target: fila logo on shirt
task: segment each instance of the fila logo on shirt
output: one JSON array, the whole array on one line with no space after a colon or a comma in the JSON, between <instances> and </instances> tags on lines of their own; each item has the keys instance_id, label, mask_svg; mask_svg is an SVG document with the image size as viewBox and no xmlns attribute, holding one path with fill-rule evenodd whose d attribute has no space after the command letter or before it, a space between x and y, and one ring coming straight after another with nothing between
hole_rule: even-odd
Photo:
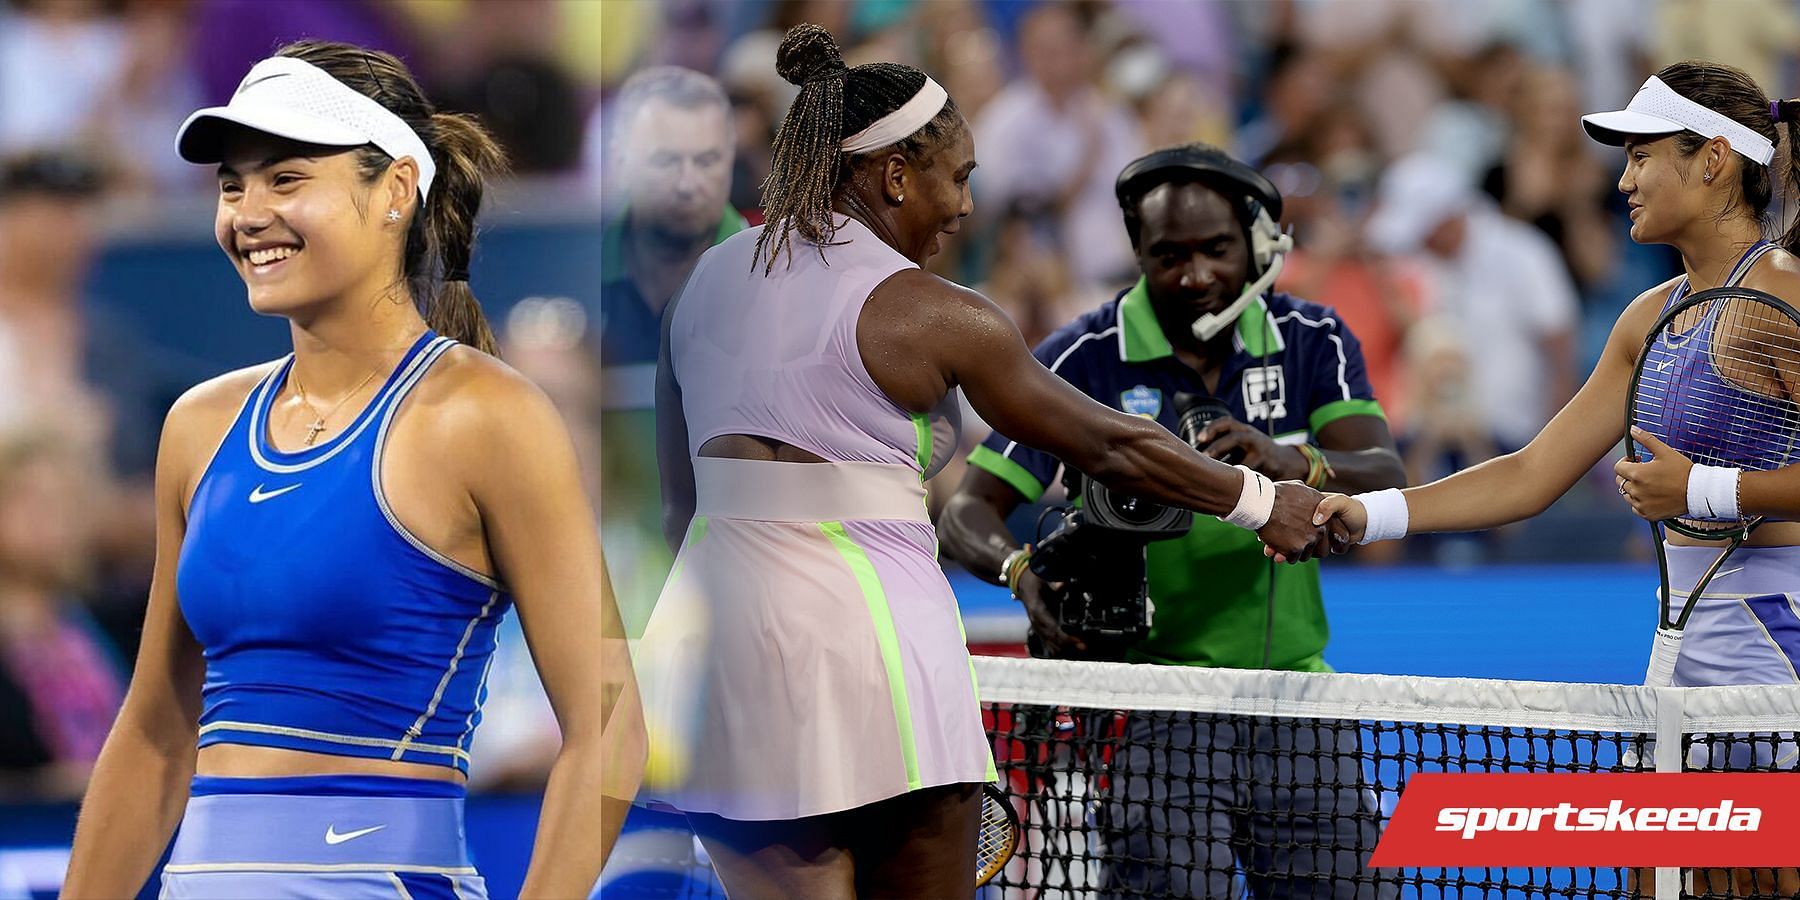
<instances>
[{"instance_id":1,"label":"fila logo on shirt","mask_svg":"<svg viewBox=\"0 0 1800 900\"><path fill-rule=\"evenodd\" d=\"M1242 380L1243 403L1247 421L1272 420L1287 417L1285 382L1282 368L1278 366L1251 367L1245 371Z\"/></svg>"}]
</instances>

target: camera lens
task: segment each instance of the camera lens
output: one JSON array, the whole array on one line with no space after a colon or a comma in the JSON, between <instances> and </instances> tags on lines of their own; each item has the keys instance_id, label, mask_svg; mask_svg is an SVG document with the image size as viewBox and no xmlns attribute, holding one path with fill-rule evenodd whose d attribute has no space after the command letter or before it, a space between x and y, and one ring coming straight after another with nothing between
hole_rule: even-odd
<instances>
[{"instance_id":1,"label":"camera lens","mask_svg":"<svg viewBox=\"0 0 1800 900\"><path fill-rule=\"evenodd\" d=\"M1151 503L1136 497L1108 493L1107 499L1117 519L1133 524L1148 524L1162 514L1166 508L1159 504Z\"/></svg>"}]
</instances>

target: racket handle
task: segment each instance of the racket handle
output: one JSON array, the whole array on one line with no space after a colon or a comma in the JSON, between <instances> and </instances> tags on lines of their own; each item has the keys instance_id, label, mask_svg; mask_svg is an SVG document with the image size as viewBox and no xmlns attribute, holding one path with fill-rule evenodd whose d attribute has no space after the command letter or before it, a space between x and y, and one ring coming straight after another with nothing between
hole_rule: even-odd
<instances>
[{"instance_id":1,"label":"racket handle","mask_svg":"<svg viewBox=\"0 0 1800 900\"><path fill-rule=\"evenodd\" d=\"M1646 686L1657 687L1671 686L1683 636L1683 631L1667 628L1659 628L1656 633L1645 682Z\"/></svg>"}]
</instances>

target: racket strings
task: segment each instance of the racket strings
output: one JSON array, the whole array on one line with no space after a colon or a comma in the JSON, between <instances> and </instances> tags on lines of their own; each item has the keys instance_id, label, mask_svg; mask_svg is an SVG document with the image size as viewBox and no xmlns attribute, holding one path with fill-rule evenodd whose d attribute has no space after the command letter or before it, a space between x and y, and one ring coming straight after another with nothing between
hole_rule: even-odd
<instances>
[{"instance_id":1,"label":"racket strings","mask_svg":"<svg viewBox=\"0 0 1800 900\"><path fill-rule=\"evenodd\" d=\"M977 862L978 880L984 880L996 873L1015 853L1019 832L1016 817L1006 805L1007 801L992 790L984 790L981 819L977 843Z\"/></svg>"},{"instance_id":2,"label":"racket strings","mask_svg":"<svg viewBox=\"0 0 1800 900\"><path fill-rule=\"evenodd\" d=\"M1642 362L1636 407L1638 423L1695 462L1762 471L1795 463L1800 449L1800 407L1795 404L1795 381L1800 378L1800 325L1783 311L1751 297L1727 296L1714 299L1696 320L1693 315L1669 317Z\"/></svg>"}]
</instances>

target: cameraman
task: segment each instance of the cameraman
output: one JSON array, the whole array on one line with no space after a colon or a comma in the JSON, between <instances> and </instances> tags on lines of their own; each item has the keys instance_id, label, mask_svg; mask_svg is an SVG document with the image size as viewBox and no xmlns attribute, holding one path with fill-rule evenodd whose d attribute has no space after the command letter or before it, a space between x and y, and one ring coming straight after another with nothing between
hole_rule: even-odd
<instances>
[{"instance_id":1,"label":"cameraman","mask_svg":"<svg viewBox=\"0 0 1800 900\"><path fill-rule=\"evenodd\" d=\"M1210 145L1190 144L1154 152L1127 165L1115 186L1142 276L1135 286L1057 331L1034 350L1044 365L1096 400L1178 430L1177 393L1209 398L1230 410L1192 437L1210 455L1249 466L1276 480L1301 480L1324 490L1363 491L1402 486L1405 477L1380 407L1371 394L1358 342L1330 309L1267 290L1288 244L1275 225L1282 200L1262 175ZM1380 897L1364 865L1377 837L1378 814L1362 782L1355 725L1330 723L1320 732L1240 716L1134 715L1114 763L1115 805L1107 819L1105 889L1185 896L1229 896L1235 858L1255 896ZM1149 636L1127 653L1131 662L1329 672L1322 656L1328 633L1316 562L1286 567L1270 586L1271 567L1254 535L1202 515L1185 537L1148 545L1148 586L1155 613ZM1062 632L1056 617L1061 588L1034 575L1004 520L1022 502L1035 502L1058 474L1059 460L994 433L969 456L969 469L939 522L944 552L980 577L1002 585L1009 570L1035 635L1051 655L1081 656L1086 647L1080 636ZM1338 746L1311 746L1321 733L1333 736ZM1276 765L1293 786L1270 784ZM1254 783L1239 783L1233 772L1259 775Z\"/></svg>"}]
</instances>

